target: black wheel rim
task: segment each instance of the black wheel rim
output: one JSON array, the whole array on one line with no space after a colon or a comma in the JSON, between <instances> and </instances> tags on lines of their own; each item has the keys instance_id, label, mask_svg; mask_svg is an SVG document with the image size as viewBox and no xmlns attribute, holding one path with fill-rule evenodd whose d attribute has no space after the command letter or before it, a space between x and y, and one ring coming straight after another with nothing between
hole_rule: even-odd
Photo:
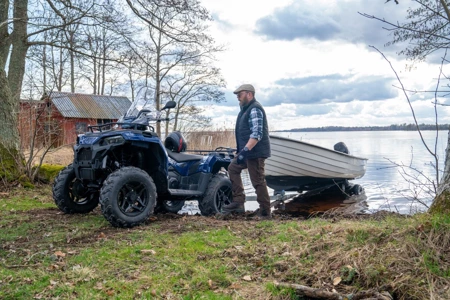
<instances>
[{"instance_id":1,"label":"black wheel rim","mask_svg":"<svg viewBox=\"0 0 450 300\"><path fill-rule=\"evenodd\" d=\"M222 208L222 206L230 204L232 201L232 191L230 187L226 186L223 186L218 189L218 190L215 197L215 200L218 211L220 212Z\"/></svg>"},{"instance_id":2,"label":"black wheel rim","mask_svg":"<svg viewBox=\"0 0 450 300\"><path fill-rule=\"evenodd\" d=\"M68 190L69 196L72 202L78 205L82 205L86 204L95 196L94 193L88 193L87 191L83 191L82 188L84 188L81 182L77 179L76 179L69 183Z\"/></svg>"},{"instance_id":3,"label":"black wheel rim","mask_svg":"<svg viewBox=\"0 0 450 300\"><path fill-rule=\"evenodd\" d=\"M119 191L117 201L120 211L124 214L128 216L136 216L140 214L145 210L149 203L149 192L146 186L140 182L136 181L126 182Z\"/></svg>"}]
</instances>

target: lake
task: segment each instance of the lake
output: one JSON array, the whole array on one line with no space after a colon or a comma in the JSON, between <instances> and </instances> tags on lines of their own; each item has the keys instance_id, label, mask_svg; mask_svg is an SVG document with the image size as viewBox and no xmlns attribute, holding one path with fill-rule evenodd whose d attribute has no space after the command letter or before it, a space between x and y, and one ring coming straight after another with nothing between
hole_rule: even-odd
<instances>
[{"instance_id":1,"label":"lake","mask_svg":"<svg viewBox=\"0 0 450 300\"><path fill-rule=\"evenodd\" d=\"M271 134L303 141L331 149L338 142L344 142L352 155L368 159L366 173L362 178L350 181L352 183L361 185L364 189L364 198L367 213L379 210L387 210L407 214L423 211L427 209L426 205L430 205L433 196L429 193L430 181L436 181L436 172L433 166L434 158L429 154L416 131L344 131L340 132L272 132ZM443 170L445 149L447 145L447 131L439 131L439 136L437 144L437 154L440 159L439 170ZM436 131L422 131L423 137L430 149L434 149ZM255 196L254 191L247 173L243 173L243 180L245 187L246 195ZM182 212L197 213L196 203L188 203ZM246 201L245 208L250 211L257 209L258 205L256 201ZM274 192L269 189L270 196ZM402 165L409 167L400 167Z\"/></svg>"}]
</instances>

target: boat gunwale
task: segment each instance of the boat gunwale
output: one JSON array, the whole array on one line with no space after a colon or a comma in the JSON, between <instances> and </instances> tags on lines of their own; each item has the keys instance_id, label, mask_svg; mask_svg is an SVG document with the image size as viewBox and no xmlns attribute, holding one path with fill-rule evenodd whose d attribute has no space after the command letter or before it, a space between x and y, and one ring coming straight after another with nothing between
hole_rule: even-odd
<instances>
[{"instance_id":1,"label":"boat gunwale","mask_svg":"<svg viewBox=\"0 0 450 300\"><path fill-rule=\"evenodd\" d=\"M319 148L330 151L337 154L346 156L362 160L369 161L367 160L369 159L356 156L342 152L332 149L321 146L306 142L289 138L278 136L271 134L269 136L270 139L275 138L273 139L278 139L285 140L291 142L297 143L304 144L308 146Z\"/></svg>"}]
</instances>

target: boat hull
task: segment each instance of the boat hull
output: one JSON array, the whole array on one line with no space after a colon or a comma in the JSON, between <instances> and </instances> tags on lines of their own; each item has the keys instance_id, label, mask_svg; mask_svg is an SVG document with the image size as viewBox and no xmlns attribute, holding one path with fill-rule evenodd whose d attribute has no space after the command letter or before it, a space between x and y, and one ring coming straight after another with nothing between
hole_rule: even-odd
<instances>
[{"instance_id":1,"label":"boat hull","mask_svg":"<svg viewBox=\"0 0 450 300\"><path fill-rule=\"evenodd\" d=\"M358 157L329 149L308 143L287 138L270 135L272 156L266 160L265 174L268 186L276 190L280 190L283 185L290 188L285 190L309 190L313 187L359 178L365 175L367 159Z\"/></svg>"}]
</instances>

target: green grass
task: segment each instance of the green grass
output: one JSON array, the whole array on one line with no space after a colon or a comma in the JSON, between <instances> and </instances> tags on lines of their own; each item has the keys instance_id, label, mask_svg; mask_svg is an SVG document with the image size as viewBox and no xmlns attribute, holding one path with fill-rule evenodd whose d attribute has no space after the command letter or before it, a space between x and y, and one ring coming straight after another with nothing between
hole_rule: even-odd
<instances>
[{"instance_id":1,"label":"green grass","mask_svg":"<svg viewBox=\"0 0 450 300\"><path fill-rule=\"evenodd\" d=\"M47 201L43 201L38 195L32 197L26 196L25 197L21 196L16 196L12 198L0 198L0 209L3 211L8 211L12 213L16 211L22 211L41 208L51 208L55 206L54 204Z\"/></svg>"},{"instance_id":2,"label":"green grass","mask_svg":"<svg viewBox=\"0 0 450 300\"><path fill-rule=\"evenodd\" d=\"M294 290L277 287L274 282L287 282L316 287L325 284L332 286L333 278L342 277L342 282L333 288L345 294L378 287L388 283L393 285L392 291L400 299L428 299L431 293L444 299L449 294L446 288L450 283L450 264L446 255L449 248L450 218L444 215L432 216L425 214L410 217L392 216L374 220L330 220L315 218L306 221L296 219L260 221L241 219L225 220L196 216L171 217L165 215L133 229L119 229L111 227L98 210L85 215L64 215L57 210L50 197L38 190L2 199L0 204L8 208L0 210L0 299L58 299L255 299L255 297L277 299L302 299ZM426 278L432 278L432 285Z\"/></svg>"}]
</instances>

